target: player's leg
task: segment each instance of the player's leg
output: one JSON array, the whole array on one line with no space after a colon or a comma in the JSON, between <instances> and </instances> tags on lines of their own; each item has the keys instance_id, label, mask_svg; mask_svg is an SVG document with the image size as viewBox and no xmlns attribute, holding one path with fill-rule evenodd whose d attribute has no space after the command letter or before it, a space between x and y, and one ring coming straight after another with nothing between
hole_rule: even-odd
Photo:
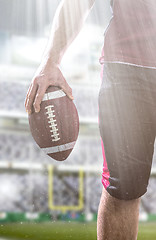
<instances>
[{"instance_id":1,"label":"player's leg","mask_svg":"<svg viewBox=\"0 0 156 240\"><path fill-rule=\"evenodd\" d=\"M137 238L138 228L139 208L140 198L138 199L132 200L126 201L128 200L120 200L111 196L103 187L103 191L102 193L98 211L97 228L97 240L117 240L115 239L122 240L136 240Z\"/></svg>"},{"instance_id":2,"label":"player's leg","mask_svg":"<svg viewBox=\"0 0 156 240\"><path fill-rule=\"evenodd\" d=\"M146 71L143 73L133 67L118 65L109 65L105 65L103 82L100 90L99 99L99 122L100 132L104 145L104 168L102 182L108 193L103 192L99 206L98 219L98 240L113 240L113 232L118 234L118 240L126 239L127 240L135 240L138 226L138 219L139 197L146 193L150 173L152 160L154 149L155 131L155 126L156 112L155 114L155 119L152 114L153 110L156 109L154 97L156 98L156 95L152 93L151 89L156 85L150 82L150 79L145 78ZM129 225L132 220L132 215L134 215L133 222L134 224ZM128 235L130 230L133 235ZM104 223L105 227L103 229L102 227ZM118 210L116 214L114 210ZM127 216L127 222L125 219Z\"/></svg>"}]
</instances>

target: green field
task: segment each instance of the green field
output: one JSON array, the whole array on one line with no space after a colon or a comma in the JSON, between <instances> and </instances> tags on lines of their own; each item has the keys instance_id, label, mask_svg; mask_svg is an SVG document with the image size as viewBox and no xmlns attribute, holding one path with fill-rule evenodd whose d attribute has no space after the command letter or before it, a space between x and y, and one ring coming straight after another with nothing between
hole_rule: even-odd
<instances>
[{"instance_id":1,"label":"green field","mask_svg":"<svg viewBox=\"0 0 156 240\"><path fill-rule=\"evenodd\" d=\"M26 223L20 224L8 224L2 225L1 223L0 230L0 240L3 239L24 240L22 239L29 240L96 240L96 222L92 223L62 222L53 222L49 223L39 223L35 224L31 223L30 224ZM140 223L139 226L139 231L138 240L156 240L156 223Z\"/></svg>"}]
</instances>

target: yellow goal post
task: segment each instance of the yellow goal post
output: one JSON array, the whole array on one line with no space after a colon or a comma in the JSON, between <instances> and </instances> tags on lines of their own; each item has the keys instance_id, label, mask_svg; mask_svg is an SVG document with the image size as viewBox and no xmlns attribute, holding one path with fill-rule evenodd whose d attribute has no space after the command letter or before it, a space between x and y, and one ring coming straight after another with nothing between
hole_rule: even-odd
<instances>
[{"instance_id":1,"label":"yellow goal post","mask_svg":"<svg viewBox=\"0 0 156 240\"><path fill-rule=\"evenodd\" d=\"M79 194L78 205L69 205L71 206L65 205L54 205L53 194L54 194L53 189L53 184L54 176L55 170L54 172L55 167L53 165L49 165L48 168L48 186L49 204L49 208L52 210L59 210L63 212L64 213L70 210L77 211L83 210L84 206L84 195L83 197L84 187L83 183L84 175L84 171L81 167L77 172L78 172L79 182L79 190L78 188ZM66 172L70 171L70 168L66 167L68 168L60 168L60 170ZM59 171L59 168L58 169Z\"/></svg>"}]
</instances>

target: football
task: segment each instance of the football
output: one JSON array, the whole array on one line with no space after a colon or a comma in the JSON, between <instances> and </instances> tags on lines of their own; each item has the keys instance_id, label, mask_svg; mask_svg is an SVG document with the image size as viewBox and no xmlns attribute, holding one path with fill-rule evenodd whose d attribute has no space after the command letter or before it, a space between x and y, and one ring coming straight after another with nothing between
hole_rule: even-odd
<instances>
[{"instance_id":1,"label":"football","mask_svg":"<svg viewBox=\"0 0 156 240\"><path fill-rule=\"evenodd\" d=\"M40 112L35 113L34 108L29 117L29 124L32 135L35 141L42 150L49 156L54 159L58 161L62 161L66 159L71 152L76 142L78 136L79 130L79 119L77 110L75 105L59 87L50 86L47 90L43 98L41 103Z\"/></svg>"}]
</instances>

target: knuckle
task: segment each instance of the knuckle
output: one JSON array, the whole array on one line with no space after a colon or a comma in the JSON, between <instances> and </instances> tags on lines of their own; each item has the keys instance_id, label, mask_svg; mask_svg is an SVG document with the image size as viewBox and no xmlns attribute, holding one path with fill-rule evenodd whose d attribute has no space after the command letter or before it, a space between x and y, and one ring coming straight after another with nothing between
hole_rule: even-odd
<instances>
[{"instance_id":1,"label":"knuckle","mask_svg":"<svg viewBox=\"0 0 156 240\"><path fill-rule=\"evenodd\" d=\"M35 77L33 80L33 85L36 84L34 85L38 84L38 77Z\"/></svg>"},{"instance_id":2,"label":"knuckle","mask_svg":"<svg viewBox=\"0 0 156 240\"><path fill-rule=\"evenodd\" d=\"M32 105L31 101L28 101L27 103L27 107L30 107Z\"/></svg>"},{"instance_id":3,"label":"knuckle","mask_svg":"<svg viewBox=\"0 0 156 240\"><path fill-rule=\"evenodd\" d=\"M42 94L43 96L46 90L45 91L44 87L40 88L39 88L36 95L37 98L41 98L42 96Z\"/></svg>"},{"instance_id":4,"label":"knuckle","mask_svg":"<svg viewBox=\"0 0 156 240\"><path fill-rule=\"evenodd\" d=\"M29 103L32 99L32 96L30 94L28 97L28 101Z\"/></svg>"},{"instance_id":5,"label":"knuckle","mask_svg":"<svg viewBox=\"0 0 156 240\"><path fill-rule=\"evenodd\" d=\"M35 99L35 104L37 101L37 103L41 101L41 95L37 95Z\"/></svg>"},{"instance_id":6,"label":"knuckle","mask_svg":"<svg viewBox=\"0 0 156 240\"><path fill-rule=\"evenodd\" d=\"M48 82L48 86L54 86L58 85L58 83L56 79L49 79Z\"/></svg>"},{"instance_id":7,"label":"knuckle","mask_svg":"<svg viewBox=\"0 0 156 240\"><path fill-rule=\"evenodd\" d=\"M33 106L36 107L41 103L41 96L39 95L37 95L34 101Z\"/></svg>"},{"instance_id":8,"label":"knuckle","mask_svg":"<svg viewBox=\"0 0 156 240\"><path fill-rule=\"evenodd\" d=\"M37 102L34 102L33 105L34 108L37 108L38 105Z\"/></svg>"}]
</instances>

